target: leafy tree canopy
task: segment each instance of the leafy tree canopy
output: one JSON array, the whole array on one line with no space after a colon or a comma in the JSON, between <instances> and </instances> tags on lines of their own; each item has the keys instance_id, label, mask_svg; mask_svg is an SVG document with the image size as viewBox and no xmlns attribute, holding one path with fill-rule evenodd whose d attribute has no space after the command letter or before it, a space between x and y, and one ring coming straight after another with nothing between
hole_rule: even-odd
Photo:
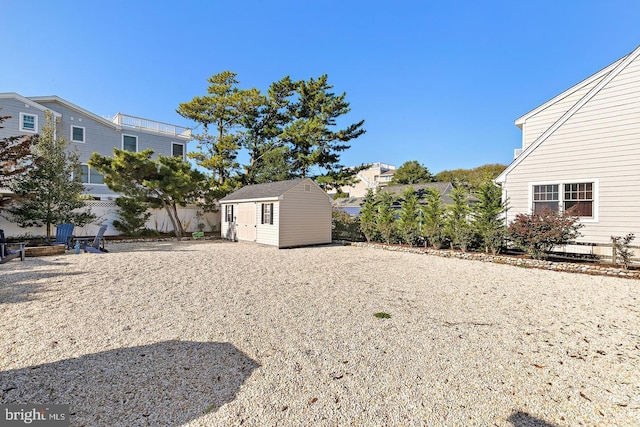
<instances>
[{"instance_id":1,"label":"leafy tree canopy","mask_svg":"<svg viewBox=\"0 0 640 427\"><path fill-rule=\"evenodd\" d=\"M427 168L415 160L411 160L404 163L396 170L391 181L391 184L415 184L433 182L434 178Z\"/></svg>"},{"instance_id":2,"label":"leafy tree canopy","mask_svg":"<svg viewBox=\"0 0 640 427\"><path fill-rule=\"evenodd\" d=\"M466 187L470 191L475 193L482 183L490 181L496 178L508 166L500 164L487 164L470 169L461 169L447 170L440 172L435 175L435 180L442 182L451 182L458 187L458 185Z\"/></svg>"}]
</instances>

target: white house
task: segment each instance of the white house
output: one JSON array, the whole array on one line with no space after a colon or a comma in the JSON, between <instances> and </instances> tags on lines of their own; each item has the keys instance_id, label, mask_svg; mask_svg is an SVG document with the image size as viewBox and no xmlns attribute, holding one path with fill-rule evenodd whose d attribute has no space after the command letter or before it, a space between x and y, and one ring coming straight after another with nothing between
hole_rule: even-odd
<instances>
[{"instance_id":1,"label":"white house","mask_svg":"<svg viewBox=\"0 0 640 427\"><path fill-rule=\"evenodd\" d=\"M495 181L503 188L503 197L510 203L506 221L511 222L518 213L540 212L545 208L563 211L573 207L583 226L578 242L608 243L612 235L621 236L631 232L640 235L640 46L631 53L565 91L516 120L515 124L522 130L522 148L517 150L515 159Z\"/></svg>"},{"instance_id":2,"label":"white house","mask_svg":"<svg viewBox=\"0 0 640 427\"><path fill-rule=\"evenodd\" d=\"M341 189L342 192L349 194L350 197L364 197L369 189L376 190L389 184L396 170L395 166L379 162L374 163L368 168L358 172L356 176L357 182L349 186L343 186Z\"/></svg>"},{"instance_id":3,"label":"white house","mask_svg":"<svg viewBox=\"0 0 640 427\"><path fill-rule=\"evenodd\" d=\"M221 229L222 237L231 240L247 241L270 245L282 248L331 243L331 215L332 211L330 197L309 178L246 186L221 199L220 203L222 216Z\"/></svg>"}]
</instances>

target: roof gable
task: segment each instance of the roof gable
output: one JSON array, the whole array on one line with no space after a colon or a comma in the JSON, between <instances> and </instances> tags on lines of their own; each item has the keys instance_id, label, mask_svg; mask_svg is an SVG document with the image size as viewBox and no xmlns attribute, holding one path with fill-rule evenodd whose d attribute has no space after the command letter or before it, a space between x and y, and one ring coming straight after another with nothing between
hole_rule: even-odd
<instances>
[{"instance_id":1,"label":"roof gable","mask_svg":"<svg viewBox=\"0 0 640 427\"><path fill-rule=\"evenodd\" d=\"M121 126L119 126L111 121L97 115L76 105L57 96L42 96L38 97L29 97L29 99L35 102L42 103L58 103L65 106L102 124L117 130L122 130Z\"/></svg>"},{"instance_id":2,"label":"roof gable","mask_svg":"<svg viewBox=\"0 0 640 427\"><path fill-rule=\"evenodd\" d=\"M528 112L514 121L516 125L521 128L527 119L546 109L550 106L569 96L584 87L608 74L622 61L629 55L627 55L590 76L539 106Z\"/></svg>"},{"instance_id":3,"label":"roof gable","mask_svg":"<svg viewBox=\"0 0 640 427\"><path fill-rule=\"evenodd\" d=\"M305 180L315 185L311 179L307 178L297 178L297 179L260 184L250 185L243 187L228 195L219 200L220 202L224 202L250 200L255 200L273 198L279 197Z\"/></svg>"},{"instance_id":4,"label":"roof gable","mask_svg":"<svg viewBox=\"0 0 640 427\"><path fill-rule=\"evenodd\" d=\"M43 112L47 111L51 111L55 117L60 117L61 114L46 107L36 102L31 99L24 97L14 92L8 93L0 93L0 99L4 98L5 99L10 99L12 98L20 101Z\"/></svg>"},{"instance_id":5,"label":"roof gable","mask_svg":"<svg viewBox=\"0 0 640 427\"><path fill-rule=\"evenodd\" d=\"M640 45L634 51L603 70L606 74L605 76L599 75L602 79L554 123L545 131L514 160L494 181L497 183L504 183L508 174L523 161L560 127L578 111L604 87L611 82L614 78L640 55ZM522 117L526 117L539 109L535 109L530 113ZM573 88L585 86L577 85Z\"/></svg>"}]
</instances>

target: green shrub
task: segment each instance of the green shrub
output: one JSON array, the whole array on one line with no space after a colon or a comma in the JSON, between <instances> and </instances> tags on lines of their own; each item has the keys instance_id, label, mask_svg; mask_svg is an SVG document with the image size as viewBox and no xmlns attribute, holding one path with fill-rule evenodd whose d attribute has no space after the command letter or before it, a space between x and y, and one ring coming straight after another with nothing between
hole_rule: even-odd
<instances>
[{"instance_id":1,"label":"green shrub","mask_svg":"<svg viewBox=\"0 0 640 427\"><path fill-rule=\"evenodd\" d=\"M339 208L333 208L332 213L332 240L363 241L364 237L361 231L358 218L353 217L343 210Z\"/></svg>"},{"instance_id":2,"label":"green shrub","mask_svg":"<svg viewBox=\"0 0 640 427\"><path fill-rule=\"evenodd\" d=\"M548 210L545 210L543 214L518 214L515 219L509 226L507 231L509 239L517 246L526 252L534 259L540 259L546 256L552 249L555 246L563 244L570 240L574 239L580 235L578 231L583 225L578 223L578 218L571 215L571 211L560 213Z\"/></svg>"}]
</instances>

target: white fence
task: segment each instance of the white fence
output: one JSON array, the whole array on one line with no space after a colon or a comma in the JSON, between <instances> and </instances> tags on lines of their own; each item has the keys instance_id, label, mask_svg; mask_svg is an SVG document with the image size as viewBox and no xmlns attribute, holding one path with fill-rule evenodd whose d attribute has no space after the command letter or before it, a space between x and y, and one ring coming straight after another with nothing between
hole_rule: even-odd
<instances>
[{"instance_id":1,"label":"white fence","mask_svg":"<svg viewBox=\"0 0 640 427\"><path fill-rule=\"evenodd\" d=\"M118 217L118 208L114 201L88 201L87 206L91 208L91 212L98 217L94 222L83 227L76 227L73 235L80 236L85 235L89 236L95 235L101 225L107 225L106 236L121 234L112 225L113 220ZM178 217L187 233L201 231L197 224L203 224L203 232L220 232L220 212L204 212L196 206L191 206L178 207ZM23 236L27 234L34 236L44 236L46 232L46 227L21 228L16 224L0 216L0 229L4 230L6 236ZM151 209L152 214L145 226L149 229L165 233L173 230L173 226L164 209ZM55 225L53 225L52 234L55 234Z\"/></svg>"}]
</instances>

